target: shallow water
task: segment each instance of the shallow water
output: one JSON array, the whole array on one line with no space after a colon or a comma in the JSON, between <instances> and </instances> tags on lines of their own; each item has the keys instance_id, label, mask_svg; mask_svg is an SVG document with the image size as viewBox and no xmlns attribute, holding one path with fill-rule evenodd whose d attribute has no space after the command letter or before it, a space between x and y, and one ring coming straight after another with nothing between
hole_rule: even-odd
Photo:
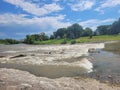
<instances>
[{"instance_id":1,"label":"shallow water","mask_svg":"<svg viewBox=\"0 0 120 90\"><path fill-rule=\"evenodd\" d=\"M84 73L85 73L85 72L84 68L76 67L78 66L74 67L73 67L65 65L27 65L13 64L1 64L0 67L4 67L9 68L19 69L22 70L27 71L37 76L47 77L51 78L55 78L64 77L62 76L67 77L71 77L78 76Z\"/></svg>"},{"instance_id":2,"label":"shallow water","mask_svg":"<svg viewBox=\"0 0 120 90\"><path fill-rule=\"evenodd\" d=\"M92 62L94 66L94 71L88 75L94 78L98 79L102 81L111 81L112 83L116 83L120 84L120 43L107 43L106 45L105 43L105 48L102 50L100 50L100 53L94 53L89 55L91 56L95 59L94 60L90 62Z\"/></svg>"}]
</instances>

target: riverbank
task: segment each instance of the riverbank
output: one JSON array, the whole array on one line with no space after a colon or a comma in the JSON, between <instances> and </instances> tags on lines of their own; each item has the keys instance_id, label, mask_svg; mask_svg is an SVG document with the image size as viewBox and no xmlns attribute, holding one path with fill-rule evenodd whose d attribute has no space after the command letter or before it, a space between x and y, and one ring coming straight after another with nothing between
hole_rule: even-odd
<instances>
[{"instance_id":1,"label":"riverbank","mask_svg":"<svg viewBox=\"0 0 120 90\"><path fill-rule=\"evenodd\" d=\"M120 87L114 86L107 84L101 83L98 81L94 79L84 78L72 78L64 77L56 79L51 79L44 77L37 77L25 71L22 71L13 69L9 69L1 68L0 71L1 75L0 73L0 89L3 90L120 90Z\"/></svg>"},{"instance_id":2,"label":"riverbank","mask_svg":"<svg viewBox=\"0 0 120 90\"><path fill-rule=\"evenodd\" d=\"M88 37L82 37L75 39L57 39L42 41L36 41L33 43L39 45L40 44L44 45L49 44L64 44L62 43L66 44L69 44L82 43L96 43L105 42L116 41L120 41L120 35L102 35L98 36L93 36L92 38ZM73 42L74 42L75 43L73 43Z\"/></svg>"},{"instance_id":3,"label":"riverbank","mask_svg":"<svg viewBox=\"0 0 120 90\"><path fill-rule=\"evenodd\" d=\"M29 43L31 45L53 45L68 44L74 44L78 43L76 44L81 43L99 43L103 42L116 41L120 41L120 35L100 35L98 36L92 36L92 38L88 37L90 36L84 37L82 37L74 39L66 39L68 38L60 39L50 39L43 41L32 41L32 43L31 44ZM13 40L11 39L9 40L8 38L8 42L5 38L5 40L3 39L4 40L0 40L0 44L10 45L11 44L17 44L26 43L23 41L18 41L20 40L15 41L13 38Z\"/></svg>"}]
</instances>

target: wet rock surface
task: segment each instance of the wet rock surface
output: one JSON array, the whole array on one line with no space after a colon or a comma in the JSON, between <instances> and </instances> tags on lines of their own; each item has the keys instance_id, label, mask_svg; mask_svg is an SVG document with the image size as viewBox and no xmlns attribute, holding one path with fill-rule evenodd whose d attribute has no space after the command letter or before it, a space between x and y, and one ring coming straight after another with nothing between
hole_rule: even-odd
<instances>
[{"instance_id":1,"label":"wet rock surface","mask_svg":"<svg viewBox=\"0 0 120 90\"><path fill-rule=\"evenodd\" d=\"M72 76L77 75L77 76L83 73L85 73L92 72L93 66L91 62L86 58L80 59L79 57L83 56L87 56L88 54L88 49L91 48L102 48L104 47L104 43L96 43L92 44L84 44L66 45L16 45L0 46L0 51L1 49L0 55L3 54L6 56L2 58L0 58L0 67L3 68L11 68L23 70L28 71L39 76L47 76L45 77L55 78L53 77L57 78L63 76ZM30 69L28 68L29 66L30 68ZM75 59L76 58L78 59ZM42 75L41 74L42 72Z\"/></svg>"},{"instance_id":2,"label":"wet rock surface","mask_svg":"<svg viewBox=\"0 0 120 90\"><path fill-rule=\"evenodd\" d=\"M92 44L84 44L68 45L44 45L46 46L38 45L34 46L30 45L24 45L18 46L20 45L13 46L15 45L8 46L4 45L6 46L1 45L0 47L1 53L0 51L0 55L4 55L5 57L0 56L0 62L3 63L9 63L26 64L36 64L36 65L52 63L52 64L57 60L61 60L69 58L76 58L84 55L88 55L88 51L90 48L94 48L96 51L96 48L104 48L104 44L102 43L96 43Z\"/></svg>"},{"instance_id":3,"label":"wet rock surface","mask_svg":"<svg viewBox=\"0 0 120 90\"><path fill-rule=\"evenodd\" d=\"M0 58L6 57L4 56L0 56Z\"/></svg>"},{"instance_id":4,"label":"wet rock surface","mask_svg":"<svg viewBox=\"0 0 120 90\"><path fill-rule=\"evenodd\" d=\"M25 71L16 70L14 69L9 69L1 68L0 71L0 90L120 90L120 87L110 85L102 83L99 82L94 79L84 78L79 78L81 77L77 78L78 77L74 78L70 78L64 77L56 79L51 79L43 77L37 77Z\"/></svg>"},{"instance_id":5,"label":"wet rock surface","mask_svg":"<svg viewBox=\"0 0 120 90\"><path fill-rule=\"evenodd\" d=\"M18 55L10 57L10 59L15 58L25 57L27 55L21 54Z\"/></svg>"},{"instance_id":6,"label":"wet rock surface","mask_svg":"<svg viewBox=\"0 0 120 90\"><path fill-rule=\"evenodd\" d=\"M90 53L99 53L101 52L97 49L93 48L89 48L88 51Z\"/></svg>"}]
</instances>

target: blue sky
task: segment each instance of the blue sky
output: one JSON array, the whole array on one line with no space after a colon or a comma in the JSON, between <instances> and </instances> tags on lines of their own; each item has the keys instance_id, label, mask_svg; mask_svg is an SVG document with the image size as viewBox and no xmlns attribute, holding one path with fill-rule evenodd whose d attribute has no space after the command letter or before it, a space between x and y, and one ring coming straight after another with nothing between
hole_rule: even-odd
<instances>
[{"instance_id":1,"label":"blue sky","mask_svg":"<svg viewBox=\"0 0 120 90\"><path fill-rule=\"evenodd\" d=\"M83 28L89 27L95 30L97 26L101 25L105 25L110 24L117 20L120 16L120 0L0 0L0 38L9 38L22 39L28 34L32 34L37 33L44 32L49 35L51 34L59 28L61 27L65 27L69 26L74 23L78 23L83 26Z\"/></svg>"}]
</instances>

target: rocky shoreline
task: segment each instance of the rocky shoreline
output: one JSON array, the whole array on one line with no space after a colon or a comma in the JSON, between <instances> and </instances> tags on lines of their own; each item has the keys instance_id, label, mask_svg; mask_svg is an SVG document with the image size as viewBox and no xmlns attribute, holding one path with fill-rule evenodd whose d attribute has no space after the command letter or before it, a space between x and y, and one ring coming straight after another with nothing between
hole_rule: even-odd
<instances>
[{"instance_id":1,"label":"rocky shoreline","mask_svg":"<svg viewBox=\"0 0 120 90\"><path fill-rule=\"evenodd\" d=\"M37 77L25 71L23 71L12 69L1 68L0 71L0 90L120 90L120 87L110 85L102 83L101 83L98 81L94 79L86 78L87 79L83 78L62 77L57 79L51 79L44 77Z\"/></svg>"}]
</instances>

